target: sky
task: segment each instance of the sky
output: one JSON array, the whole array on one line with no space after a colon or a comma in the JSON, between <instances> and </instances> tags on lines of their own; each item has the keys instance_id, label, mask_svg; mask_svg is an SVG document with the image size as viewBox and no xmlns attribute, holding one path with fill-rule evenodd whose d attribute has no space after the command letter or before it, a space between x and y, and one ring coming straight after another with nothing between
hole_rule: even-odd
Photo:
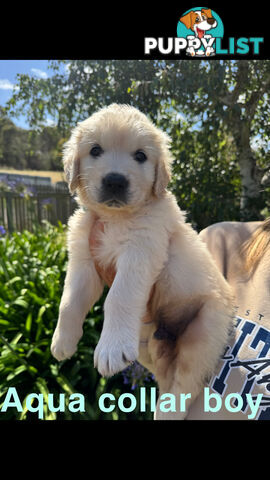
<instances>
[{"instance_id":1,"label":"sky","mask_svg":"<svg viewBox=\"0 0 270 480\"><path fill-rule=\"evenodd\" d=\"M47 78L53 74L53 71L48 68L49 61L45 60L0 60L0 105L4 107L6 103L12 95L14 85L16 84L16 78L17 74L28 74L33 75L39 78ZM16 125L22 128L30 128L27 122L27 120L23 115L18 118L14 117L15 118L10 117L15 124ZM48 124L50 123L50 119L48 119Z\"/></svg>"}]
</instances>

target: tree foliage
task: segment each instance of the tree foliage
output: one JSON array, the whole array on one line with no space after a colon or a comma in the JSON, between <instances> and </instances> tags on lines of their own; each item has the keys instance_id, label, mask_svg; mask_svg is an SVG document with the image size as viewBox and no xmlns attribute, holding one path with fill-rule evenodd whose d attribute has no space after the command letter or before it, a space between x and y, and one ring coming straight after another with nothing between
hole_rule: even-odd
<instances>
[{"instance_id":1,"label":"tree foliage","mask_svg":"<svg viewBox=\"0 0 270 480\"><path fill-rule=\"evenodd\" d=\"M18 86L7 106L7 111L13 114L26 113L32 128L40 127L48 114L54 118L59 132L65 137L76 123L86 118L99 108L114 102L131 104L142 110L172 136L172 149L175 157L172 187L182 208L187 209L193 222L200 228L219 220L257 219L262 218L260 212L269 205L269 190L261 183L269 169L270 105L269 101L270 61L251 61L213 60L196 62L185 60L178 61L154 60L118 60L96 61L74 60L51 62L52 76L47 79L40 79L24 75L18 75Z\"/></svg>"},{"instance_id":2,"label":"tree foliage","mask_svg":"<svg viewBox=\"0 0 270 480\"><path fill-rule=\"evenodd\" d=\"M61 162L61 156L64 139L57 129L52 127L44 127L38 131L36 130L26 130L18 127L5 115L0 110L0 166L5 167L19 169L50 170L58 170L62 169Z\"/></svg>"}]
</instances>

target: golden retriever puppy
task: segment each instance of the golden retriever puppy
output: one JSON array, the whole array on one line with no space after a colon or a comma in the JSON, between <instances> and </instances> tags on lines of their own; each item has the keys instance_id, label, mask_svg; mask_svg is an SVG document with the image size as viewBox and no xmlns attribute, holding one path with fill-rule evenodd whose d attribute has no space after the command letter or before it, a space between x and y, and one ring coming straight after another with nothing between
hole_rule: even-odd
<instances>
[{"instance_id":1,"label":"golden retriever puppy","mask_svg":"<svg viewBox=\"0 0 270 480\"><path fill-rule=\"evenodd\" d=\"M187 407L198 395L207 379L213 372L226 344L232 324L232 298L230 288L215 264L206 246L189 224L185 223L185 214L180 210L174 197L166 188L170 179L172 157L169 150L170 138L161 131L142 113L132 106L113 104L94 113L91 117L77 125L64 149L64 168L71 192L77 192L81 206L69 220L68 246L69 260L57 326L53 336L51 352L60 361L73 355L83 331L83 322L86 315L103 292L104 284L95 267L95 260L105 268L111 265L115 267L116 274L104 305L104 323L100 339L94 354L94 363L101 375L112 376L137 359L155 374L161 393L173 393L179 401L181 392L191 394ZM95 259L90 252L88 240L92 226L98 218L103 224ZM158 404L155 418L184 418L187 412L161 412ZM151 321L144 324L147 306Z\"/></svg>"}]
</instances>

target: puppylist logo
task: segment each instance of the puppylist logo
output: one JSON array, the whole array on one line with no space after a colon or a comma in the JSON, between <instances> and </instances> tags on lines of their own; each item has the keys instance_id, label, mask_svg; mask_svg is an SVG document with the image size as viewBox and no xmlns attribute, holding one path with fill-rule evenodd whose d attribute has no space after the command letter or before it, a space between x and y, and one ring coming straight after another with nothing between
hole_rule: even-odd
<instances>
[{"instance_id":1,"label":"puppylist logo","mask_svg":"<svg viewBox=\"0 0 270 480\"><path fill-rule=\"evenodd\" d=\"M180 55L184 53L192 58L199 57L209 57L217 55L245 55L249 54L260 55L260 47L264 40L264 37L238 37L240 38L230 37L224 40L224 28L222 20L218 14L212 9L204 7L195 7L186 11L181 15L177 24L177 37L170 37L166 38L160 37L156 38L150 37L145 37L144 50L145 55L150 55L153 51L157 51L163 55L173 54Z\"/></svg>"},{"instance_id":2,"label":"puppylist logo","mask_svg":"<svg viewBox=\"0 0 270 480\"><path fill-rule=\"evenodd\" d=\"M224 34L224 27L221 19L216 12L206 8L197 8L193 10L189 10L182 15L177 25L177 37L179 38L186 39L187 43L186 51L186 55L192 56L211 56L215 55L215 42L216 38L223 38Z\"/></svg>"}]
</instances>

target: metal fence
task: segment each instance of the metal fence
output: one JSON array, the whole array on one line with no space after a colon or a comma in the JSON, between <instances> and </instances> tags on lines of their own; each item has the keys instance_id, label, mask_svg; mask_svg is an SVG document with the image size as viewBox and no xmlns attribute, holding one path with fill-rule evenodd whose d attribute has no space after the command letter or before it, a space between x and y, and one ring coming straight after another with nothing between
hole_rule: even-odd
<instances>
[{"instance_id":1,"label":"metal fence","mask_svg":"<svg viewBox=\"0 0 270 480\"><path fill-rule=\"evenodd\" d=\"M65 225L69 217L77 207L77 204L70 194L66 186L62 184L54 186L44 185L40 185L31 192L27 194L10 191L0 191L0 223L8 232L17 231L21 231L25 229L32 231L33 225L43 222L41 220L46 220L57 226L59 220Z\"/></svg>"}]
</instances>

